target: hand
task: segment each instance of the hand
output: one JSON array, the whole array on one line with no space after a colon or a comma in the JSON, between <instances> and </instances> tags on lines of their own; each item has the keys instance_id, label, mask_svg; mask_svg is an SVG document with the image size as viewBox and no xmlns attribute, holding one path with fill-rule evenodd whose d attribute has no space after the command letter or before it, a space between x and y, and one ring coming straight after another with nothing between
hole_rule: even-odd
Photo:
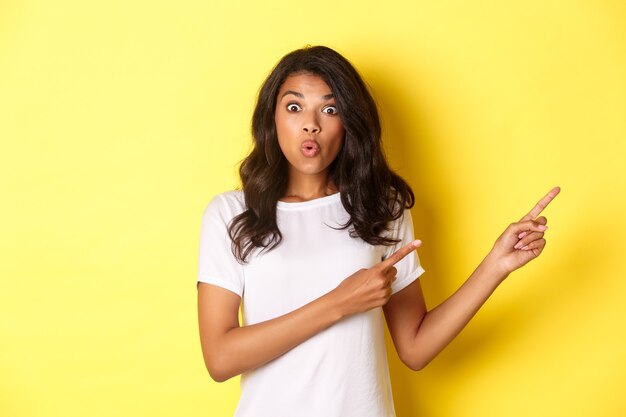
<instances>
[{"instance_id":1,"label":"hand","mask_svg":"<svg viewBox=\"0 0 626 417\"><path fill-rule=\"evenodd\" d=\"M544 248L546 243L544 238L544 234L547 229L547 219L543 216L537 217L560 192L560 187L554 187L548 194L541 199L530 212L520 219L519 222L512 223L497 240L487 258L491 261L506 275L521 267L540 255Z\"/></svg>"},{"instance_id":2,"label":"hand","mask_svg":"<svg viewBox=\"0 0 626 417\"><path fill-rule=\"evenodd\" d=\"M391 284L396 278L397 271L394 265L421 245L421 241L415 240L396 251L386 259L368 269L361 269L343 280L333 291L343 315L346 316L366 311L385 305L391 296Z\"/></svg>"}]
</instances>

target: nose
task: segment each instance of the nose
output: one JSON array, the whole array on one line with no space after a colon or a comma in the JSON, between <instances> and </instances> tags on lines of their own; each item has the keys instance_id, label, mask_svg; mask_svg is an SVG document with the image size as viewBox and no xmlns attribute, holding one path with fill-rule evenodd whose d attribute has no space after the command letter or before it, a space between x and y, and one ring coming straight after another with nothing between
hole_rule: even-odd
<instances>
[{"instance_id":1,"label":"nose","mask_svg":"<svg viewBox=\"0 0 626 417\"><path fill-rule=\"evenodd\" d=\"M320 129L321 129L319 123L315 114L310 115L304 119L302 128L304 132L306 132L310 134L315 133L319 133Z\"/></svg>"}]
</instances>

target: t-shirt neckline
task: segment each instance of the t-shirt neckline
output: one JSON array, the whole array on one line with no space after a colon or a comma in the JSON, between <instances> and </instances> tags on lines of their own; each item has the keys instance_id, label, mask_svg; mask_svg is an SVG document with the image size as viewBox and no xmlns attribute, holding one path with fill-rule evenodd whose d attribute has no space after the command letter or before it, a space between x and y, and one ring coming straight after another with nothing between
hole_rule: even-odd
<instances>
[{"instance_id":1,"label":"t-shirt neckline","mask_svg":"<svg viewBox=\"0 0 626 417\"><path fill-rule=\"evenodd\" d=\"M277 208L290 210L291 209L301 209L305 208L316 207L324 205L331 204L337 201L341 201L340 192L337 193L307 201L299 202L291 202L277 201Z\"/></svg>"}]
</instances>

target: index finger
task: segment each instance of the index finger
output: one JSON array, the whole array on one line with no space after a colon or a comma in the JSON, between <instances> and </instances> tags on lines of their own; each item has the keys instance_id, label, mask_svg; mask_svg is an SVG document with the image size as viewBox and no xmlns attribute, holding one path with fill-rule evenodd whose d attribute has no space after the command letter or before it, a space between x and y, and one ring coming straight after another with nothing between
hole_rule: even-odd
<instances>
[{"instance_id":1,"label":"index finger","mask_svg":"<svg viewBox=\"0 0 626 417\"><path fill-rule=\"evenodd\" d=\"M414 240L396 251L383 261L378 264L385 269L389 268L394 265L405 257L414 250L421 245L421 240Z\"/></svg>"},{"instance_id":2,"label":"index finger","mask_svg":"<svg viewBox=\"0 0 626 417\"><path fill-rule=\"evenodd\" d=\"M551 189L533 208L530 212L520 219L520 221L532 220L539 216L539 215L547 206L560 192L560 187L557 186Z\"/></svg>"}]
</instances>

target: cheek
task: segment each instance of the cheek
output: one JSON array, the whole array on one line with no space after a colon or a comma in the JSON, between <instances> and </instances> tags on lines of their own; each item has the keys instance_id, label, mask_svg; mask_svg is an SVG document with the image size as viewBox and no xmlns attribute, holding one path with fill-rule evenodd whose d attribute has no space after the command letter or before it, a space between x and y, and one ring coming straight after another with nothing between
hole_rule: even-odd
<instances>
[{"instance_id":1,"label":"cheek","mask_svg":"<svg viewBox=\"0 0 626 417\"><path fill-rule=\"evenodd\" d=\"M329 136L332 138L333 148L338 151L342 147L343 139L345 134L345 130L342 123L336 123L329 128Z\"/></svg>"},{"instance_id":2,"label":"cheek","mask_svg":"<svg viewBox=\"0 0 626 417\"><path fill-rule=\"evenodd\" d=\"M280 113L275 115L275 125L277 134L280 140L281 136L285 141L290 136L292 136L298 132L298 128L297 121L292 117L288 117Z\"/></svg>"}]
</instances>

